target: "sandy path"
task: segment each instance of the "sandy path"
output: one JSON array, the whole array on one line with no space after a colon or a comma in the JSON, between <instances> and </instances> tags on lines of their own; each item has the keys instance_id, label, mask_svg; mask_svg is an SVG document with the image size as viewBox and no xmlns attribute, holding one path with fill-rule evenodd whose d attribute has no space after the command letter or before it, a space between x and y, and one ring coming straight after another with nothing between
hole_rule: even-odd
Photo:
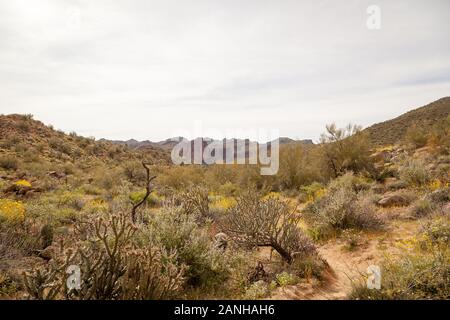
<instances>
[{"instance_id":1,"label":"sandy path","mask_svg":"<svg viewBox=\"0 0 450 320\"><path fill-rule=\"evenodd\" d=\"M395 253L397 249L394 247L395 242L412 236L416 231L418 227L418 222L402 222L391 226L389 231L382 233L366 235L362 244L353 251L346 251L344 242L340 240L332 240L318 248L321 257L326 260L331 270L326 274L325 279L322 283L301 283L296 285L278 289L270 299L279 299L283 300L287 299L304 300L345 299L352 290L352 282L361 281L362 277L366 272L368 266L380 264L385 253Z\"/></svg>"}]
</instances>

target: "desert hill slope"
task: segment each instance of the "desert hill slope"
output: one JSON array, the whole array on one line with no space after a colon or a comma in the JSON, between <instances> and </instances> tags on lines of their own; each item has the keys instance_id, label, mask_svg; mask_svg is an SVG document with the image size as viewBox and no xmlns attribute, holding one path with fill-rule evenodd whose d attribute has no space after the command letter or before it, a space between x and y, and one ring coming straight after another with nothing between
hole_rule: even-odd
<instances>
[{"instance_id":1,"label":"desert hill slope","mask_svg":"<svg viewBox=\"0 0 450 320\"><path fill-rule=\"evenodd\" d=\"M386 145L398 143L403 139L408 129L414 125L415 125L428 132L436 122L447 118L450 114L450 97L445 97L424 106L410 111L396 118L372 125L364 130L369 134L371 142L375 145Z\"/></svg>"},{"instance_id":2,"label":"desert hill slope","mask_svg":"<svg viewBox=\"0 0 450 320\"><path fill-rule=\"evenodd\" d=\"M97 141L93 138L88 138L79 136L75 133L67 134L43 123L33 119L33 115L23 115L14 114L10 115L0 115L0 154L16 156L25 160L34 158L38 155L43 159L53 162L64 162L87 161L98 160L104 162L119 161L126 161L131 159L142 158L154 161L168 161L169 157L168 153L160 148L156 148L148 147L137 152L124 145L117 145L107 141Z\"/></svg>"}]
</instances>

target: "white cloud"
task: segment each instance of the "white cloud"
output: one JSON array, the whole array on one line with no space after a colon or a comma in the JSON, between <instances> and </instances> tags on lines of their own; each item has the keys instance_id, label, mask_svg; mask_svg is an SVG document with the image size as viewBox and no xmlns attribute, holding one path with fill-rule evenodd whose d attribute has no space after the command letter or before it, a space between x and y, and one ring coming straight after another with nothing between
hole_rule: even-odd
<instances>
[{"instance_id":1,"label":"white cloud","mask_svg":"<svg viewBox=\"0 0 450 320\"><path fill-rule=\"evenodd\" d=\"M376 1L382 12L381 30L366 29L366 8L373 2L365 1L255 1L105 1L45 0L37 1L0 1L0 113L34 113L35 117L65 130L107 138L165 139L182 126L191 129L195 120L202 120L206 126L224 131L227 127L274 127L286 136L316 139L326 123L337 121L340 125L350 121L365 125L385 119L450 94L450 44L448 40L450 5L449 1Z\"/></svg>"}]
</instances>

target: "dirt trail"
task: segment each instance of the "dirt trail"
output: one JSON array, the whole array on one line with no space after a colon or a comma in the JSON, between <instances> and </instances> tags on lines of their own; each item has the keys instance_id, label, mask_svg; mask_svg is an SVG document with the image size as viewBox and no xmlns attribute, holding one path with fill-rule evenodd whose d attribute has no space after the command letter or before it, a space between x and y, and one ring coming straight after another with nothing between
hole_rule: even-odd
<instances>
[{"instance_id":1,"label":"dirt trail","mask_svg":"<svg viewBox=\"0 0 450 320\"><path fill-rule=\"evenodd\" d=\"M330 270L325 276L325 280L320 283L302 283L292 286L287 286L284 288L279 288L270 298L284 300L289 299L304 300L345 299L352 290L352 281L361 281L361 275L366 274L367 266L380 264L386 252L395 253L397 249L394 245L397 241L407 238L414 234L418 227L417 222L404 222L396 225L392 225L388 232L368 235L364 236L363 243L357 247L354 251L345 250L345 243L341 240L332 240L317 248L321 256L329 264Z\"/></svg>"},{"instance_id":2,"label":"dirt trail","mask_svg":"<svg viewBox=\"0 0 450 320\"><path fill-rule=\"evenodd\" d=\"M365 273L368 266L372 264L376 264L376 257L374 254L376 245L376 241L372 241L366 247L354 252L345 251L342 244L338 242L330 242L318 248L320 255L329 265L329 271L326 271L325 280L321 283L301 283L297 285L280 288L271 299L306 299L313 300L336 299L345 299L352 289L352 281L360 278L361 273Z\"/></svg>"}]
</instances>

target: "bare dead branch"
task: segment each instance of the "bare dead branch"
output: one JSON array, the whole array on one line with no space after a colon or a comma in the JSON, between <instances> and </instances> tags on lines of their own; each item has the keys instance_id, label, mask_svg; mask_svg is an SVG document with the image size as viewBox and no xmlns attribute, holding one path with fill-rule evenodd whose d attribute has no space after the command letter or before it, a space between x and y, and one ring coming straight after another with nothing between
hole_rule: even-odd
<instances>
[{"instance_id":1,"label":"bare dead branch","mask_svg":"<svg viewBox=\"0 0 450 320\"><path fill-rule=\"evenodd\" d=\"M153 190L151 183L156 177L157 176L151 176L150 173L150 169L146 163L142 161L142 164L146 171L146 193L144 196L138 203L134 204L131 213L132 222L135 223L136 221L136 217L137 209L146 202L149 196Z\"/></svg>"}]
</instances>

